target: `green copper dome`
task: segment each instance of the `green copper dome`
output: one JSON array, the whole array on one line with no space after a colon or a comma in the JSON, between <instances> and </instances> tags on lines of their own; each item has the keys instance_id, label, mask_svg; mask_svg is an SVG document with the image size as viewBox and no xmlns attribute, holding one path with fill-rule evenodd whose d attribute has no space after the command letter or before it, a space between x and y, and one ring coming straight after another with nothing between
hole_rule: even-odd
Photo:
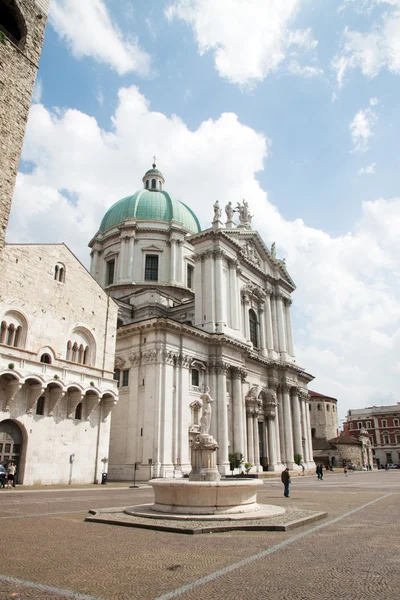
<instances>
[{"instance_id":1,"label":"green copper dome","mask_svg":"<svg viewBox=\"0 0 400 600\"><path fill-rule=\"evenodd\" d=\"M121 224L126 220L133 219L149 221L165 222L167 223L173 220L181 223L184 228L193 233L197 233L201 230L199 222L192 210L183 203L173 198L166 191L153 189L143 189L131 195L120 200L110 207L103 218L100 227L100 231L104 232L110 228L115 227Z\"/></svg>"}]
</instances>

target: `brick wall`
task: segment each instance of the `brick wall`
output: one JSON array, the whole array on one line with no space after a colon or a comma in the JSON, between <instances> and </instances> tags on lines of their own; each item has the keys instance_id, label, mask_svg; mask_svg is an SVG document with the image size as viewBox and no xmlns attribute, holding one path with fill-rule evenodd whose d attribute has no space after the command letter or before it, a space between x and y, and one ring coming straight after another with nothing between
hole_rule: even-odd
<instances>
[{"instance_id":1,"label":"brick wall","mask_svg":"<svg viewBox=\"0 0 400 600\"><path fill-rule=\"evenodd\" d=\"M14 0L24 19L27 33L25 38L17 46L7 38L6 43L0 43L0 253L3 248L6 230L20 157L22 149L28 115L42 47L47 14L48 4L47 0ZM0 26L3 18L0 14Z\"/></svg>"}]
</instances>

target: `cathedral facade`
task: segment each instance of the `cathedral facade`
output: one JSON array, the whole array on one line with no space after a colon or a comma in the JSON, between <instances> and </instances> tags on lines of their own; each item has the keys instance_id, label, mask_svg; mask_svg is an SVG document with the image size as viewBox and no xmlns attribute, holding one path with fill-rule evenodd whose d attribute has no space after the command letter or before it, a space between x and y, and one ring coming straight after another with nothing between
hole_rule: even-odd
<instances>
[{"instance_id":1,"label":"cathedral facade","mask_svg":"<svg viewBox=\"0 0 400 600\"><path fill-rule=\"evenodd\" d=\"M139 467L137 478L185 476L190 470L190 437L199 430L202 393L208 389L213 401L211 432L218 442L218 467L222 474L229 473L233 455L251 465L251 471L294 469L299 461L313 467L309 406L307 385L313 378L295 363L291 319L291 293L296 289L283 260L277 259L274 245L269 250L257 231L252 229L249 208L245 200L235 208L229 202L223 217L217 201L211 226L203 231L191 209L171 196L164 188L164 176L154 165L143 177L143 189L113 205L104 216L99 231L91 241L91 274L119 306L115 371L120 400L112 414L109 473L113 479L132 479L135 465Z\"/></svg>"}]
</instances>

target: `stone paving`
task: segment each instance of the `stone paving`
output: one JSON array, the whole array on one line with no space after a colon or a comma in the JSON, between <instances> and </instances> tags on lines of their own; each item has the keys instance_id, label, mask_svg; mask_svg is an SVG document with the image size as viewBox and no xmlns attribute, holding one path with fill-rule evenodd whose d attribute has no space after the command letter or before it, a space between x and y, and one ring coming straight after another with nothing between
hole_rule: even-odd
<instances>
[{"instance_id":1,"label":"stone paving","mask_svg":"<svg viewBox=\"0 0 400 600\"><path fill-rule=\"evenodd\" d=\"M350 474L346 479L343 474L326 474L322 483L311 477L293 479L290 499L283 499L281 482L267 479L259 495L259 502L286 506L291 509L328 512L326 519L289 532L242 531L194 536L87 523L83 521L89 509L150 503L153 491L149 488L136 489L104 487L96 490L38 492L0 491L0 522L2 530L2 555L0 571L0 599L40 599L85 598L92 600L168 600L172 598L212 600L309 600L398 600L400 596L400 554L398 548L400 530L398 514L400 487L400 471Z\"/></svg>"}]
</instances>

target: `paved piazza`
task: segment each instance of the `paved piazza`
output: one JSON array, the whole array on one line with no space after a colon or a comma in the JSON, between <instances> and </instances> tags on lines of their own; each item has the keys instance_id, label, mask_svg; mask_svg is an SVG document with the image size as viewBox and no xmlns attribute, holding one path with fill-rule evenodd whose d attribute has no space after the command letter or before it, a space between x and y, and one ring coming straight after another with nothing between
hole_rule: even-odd
<instances>
[{"instance_id":1,"label":"paved piazza","mask_svg":"<svg viewBox=\"0 0 400 600\"><path fill-rule=\"evenodd\" d=\"M157 600L180 598L184 600L287 600L354 600L398 600L400 596L399 508L400 490L400 470L387 472L355 473L345 477L343 473L326 474L322 483L314 477L295 477L291 489L291 499L283 499L281 483L276 479L266 480L258 498L262 503L281 504L311 510L328 511L327 519L287 532L233 532L195 536L83 522L88 509L134 505L152 501L152 488L128 489L125 484L98 486L87 489L32 491L0 490L2 542L2 554L0 580L0 599L60 599L64 598Z\"/></svg>"}]
</instances>

